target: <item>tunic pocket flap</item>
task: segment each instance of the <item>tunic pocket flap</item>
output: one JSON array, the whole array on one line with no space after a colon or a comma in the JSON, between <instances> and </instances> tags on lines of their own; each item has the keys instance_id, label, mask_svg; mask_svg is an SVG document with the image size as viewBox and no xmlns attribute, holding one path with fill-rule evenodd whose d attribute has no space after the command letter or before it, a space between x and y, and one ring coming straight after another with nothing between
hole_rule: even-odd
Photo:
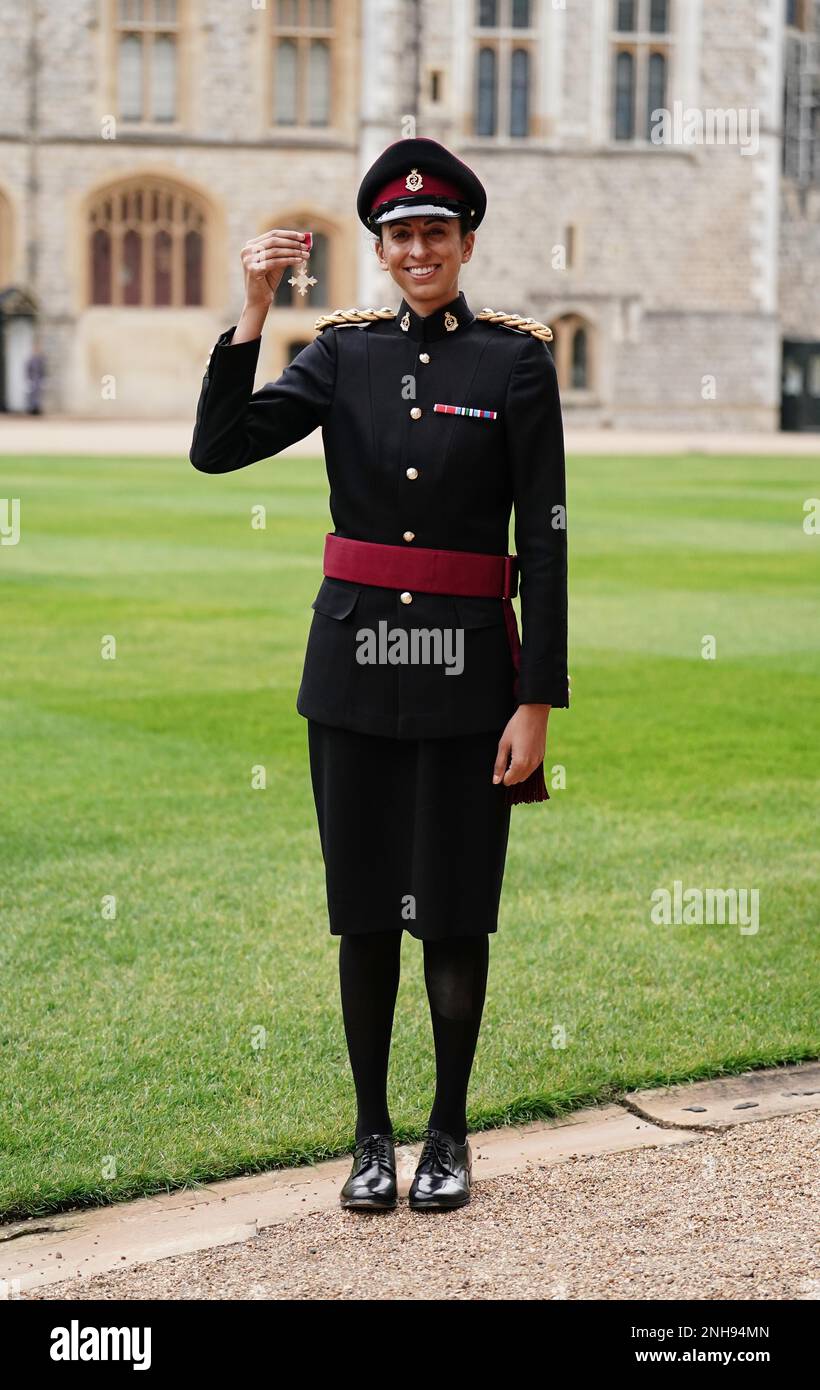
<instances>
[{"instance_id":1,"label":"tunic pocket flap","mask_svg":"<svg viewBox=\"0 0 820 1390\"><path fill-rule=\"evenodd\" d=\"M310 606L315 610L327 616L338 619L346 618L353 610L361 592L360 586L325 576L318 594Z\"/></svg>"},{"instance_id":2,"label":"tunic pocket flap","mask_svg":"<svg viewBox=\"0 0 820 1390\"><path fill-rule=\"evenodd\" d=\"M503 625L505 621L501 598L453 596L453 601L457 610L459 625L464 628L477 628L495 625Z\"/></svg>"}]
</instances>

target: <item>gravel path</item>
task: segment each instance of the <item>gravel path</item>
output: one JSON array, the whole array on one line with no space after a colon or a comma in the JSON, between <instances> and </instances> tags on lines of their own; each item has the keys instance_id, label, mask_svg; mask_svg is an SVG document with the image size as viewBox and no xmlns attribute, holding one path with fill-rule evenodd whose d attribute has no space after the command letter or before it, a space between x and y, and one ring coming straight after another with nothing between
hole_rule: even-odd
<instances>
[{"instance_id":1,"label":"gravel path","mask_svg":"<svg viewBox=\"0 0 820 1390\"><path fill-rule=\"evenodd\" d=\"M403 1200L392 1214L327 1211L268 1229L249 1241L56 1285L22 1296L34 1299L527 1299L707 1299L804 1300L820 1297L817 1160L820 1112L744 1124L721 1135L698 1137L691 1145L583 1158L482 1181L475 1162L472 1202L454 1213L414 1213Z\"/></svg>"}]
</instances>

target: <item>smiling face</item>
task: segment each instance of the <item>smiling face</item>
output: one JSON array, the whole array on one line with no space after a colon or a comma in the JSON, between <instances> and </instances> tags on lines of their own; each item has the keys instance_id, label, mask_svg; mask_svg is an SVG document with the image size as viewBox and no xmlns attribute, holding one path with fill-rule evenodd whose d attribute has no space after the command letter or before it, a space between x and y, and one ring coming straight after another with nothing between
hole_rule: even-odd
<instances>
[{"instance_id":1,"label":"smiling face","mask_svg":"<svg viewBox=\"0 0 820 1390\"><path fill-rule=\"evenodd\" d=\"M375 242L375 250L380 266L389 273L401 290L406 301L416 313L424 316L449 303L458 295L458 279L461 265L470 260L475 242L475 232L470 230L462 240L460 220L456 218L425 216L411 216L382 224L382 242Z\"/></svg>"}]
</instances>

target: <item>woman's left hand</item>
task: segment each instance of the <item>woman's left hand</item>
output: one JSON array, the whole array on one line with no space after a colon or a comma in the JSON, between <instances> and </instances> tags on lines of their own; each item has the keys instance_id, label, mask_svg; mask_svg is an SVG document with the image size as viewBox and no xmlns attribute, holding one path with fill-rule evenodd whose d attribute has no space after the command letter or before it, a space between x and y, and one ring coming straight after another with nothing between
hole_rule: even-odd
<instances>
[{"instance_id":1,"label":"woman's left hand","mask_svg":"<svg viewBox=\"0 0 820 1390\"><path fill-rule=\"evenodd\" d=\"M493 782L511 786L526 779L543 760L545 754L548 716L551 706L546 704L521 704L508 722L499 741L498 750L493 773Z\"/></svg>"}]
</instances>

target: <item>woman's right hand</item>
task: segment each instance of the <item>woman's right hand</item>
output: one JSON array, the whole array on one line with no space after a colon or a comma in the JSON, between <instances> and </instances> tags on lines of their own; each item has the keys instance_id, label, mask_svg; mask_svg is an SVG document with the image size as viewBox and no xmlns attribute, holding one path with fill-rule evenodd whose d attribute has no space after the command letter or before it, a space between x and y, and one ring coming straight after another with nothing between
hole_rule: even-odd
<instances>
[{"instance_id":1,"label":"woman's right hand","mask_svg":"<svg viewBox=\"0 0 820 1390\"><path fill-rule=\"evenodd\" d=\"M288 267L306 265L309 254L309 234L292 230L274 229L249 240L242 249L241 255L245 282L245 303L246 309L267 312L282 278Z\"/></svg>"}]
</instances>

